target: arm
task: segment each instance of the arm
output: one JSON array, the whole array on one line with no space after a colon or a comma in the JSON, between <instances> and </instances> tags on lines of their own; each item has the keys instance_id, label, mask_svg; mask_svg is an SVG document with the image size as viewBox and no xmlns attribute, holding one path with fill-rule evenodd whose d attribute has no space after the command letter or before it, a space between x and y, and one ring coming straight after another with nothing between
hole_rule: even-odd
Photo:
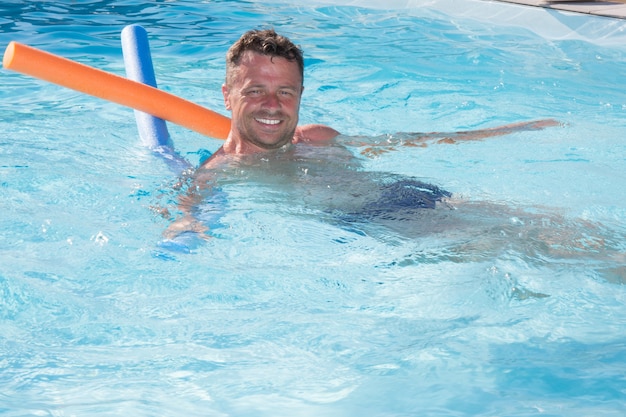
<instances>
[{"instance_id":1,"label":"arm","mask_svg":"<svg viewBox=\"0 0 626 417\"><path fill-rule=\"evenodd\" d=\"M553 119L543 119L527 122L521 122L509 124L497 127L471 131L460 131L441 139L436 142L439 143L455 143L458 141L466 141L481 140L489 137L505 135L521 131L528 131L541 130L548 127L552 127L561 125L561 123ZM443 134L437 134L441 136Z\"/></svg>"},{"instance_id":2,"label":"arm","mask_svg":"<svg viewBox=\"0 0 626 417\"><path fill-rule=\"evenodd\" d=\"M522 131L528 131L541 130L548 127L558 126L562 124L554 119L543 119L526 122L521 122L509 124L491 128L469 131L463 131L447 133L443 132L415 133L399 133L395 135L385 135L372 138L359 136L355 137L344 137L340 139L341 143L347 146L366 147L361 153L368 156L374 156L394 150L396 150L396 146L419 147L426 147L429 143L444 144L455 144L459 142L472 141L476 141L491 137L500 136Z\"/></svg>"},{"instance_id":3,"label":"arm","mask_svg":"<svg viewBox=\"0 0 626 417\"><path fill-rule=\"evenodd\" d=\"M180 213L180 215L172 221L163 233L163 237L171 240L184 233L191 232L203 239L209 239L208 233L209 227L204 223L195 217L193 209L202 203L207 194L211 192L212 176L208 170L200 168L189 179L188 188L179 194L177 208ZM173 218L167 209L167 218ZM204 163L207 165L211 158Z\"/></svg>"},{"instance_id":4,"label":"arm","mask_svg":"<svg viewBox=\"0 0 626 417\"><path fill-rule=\"evenodd\" d=\"M178 209L182 212L182 216L175 219L163 232L163 237L170 240L174 239L181 234L187 232L191 232L195 233L200 237L207 240L210 236L206 233L210 230L207 226L196 218L192 213L193 204L199 204L199 199L197 194L188 194L180 197Z\"/></svg>"}]
</instances>

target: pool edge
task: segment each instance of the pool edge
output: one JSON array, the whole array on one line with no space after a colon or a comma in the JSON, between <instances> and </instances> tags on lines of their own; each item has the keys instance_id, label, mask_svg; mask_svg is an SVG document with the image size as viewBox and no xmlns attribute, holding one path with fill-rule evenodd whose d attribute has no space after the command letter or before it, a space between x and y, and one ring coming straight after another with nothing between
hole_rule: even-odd
<instances>
[{"instance_id":1,"label":"pool edge","mask_svg":"<svg viewBox=\"0 0 626 417\"><path fill-rule=\"evenodd\" d=\"M499 2L516 4L570 12L584 14L621 19L626 19L626 3L622 0L594 1L576 0L494 0Z\"/></svg>"}]
</instances>

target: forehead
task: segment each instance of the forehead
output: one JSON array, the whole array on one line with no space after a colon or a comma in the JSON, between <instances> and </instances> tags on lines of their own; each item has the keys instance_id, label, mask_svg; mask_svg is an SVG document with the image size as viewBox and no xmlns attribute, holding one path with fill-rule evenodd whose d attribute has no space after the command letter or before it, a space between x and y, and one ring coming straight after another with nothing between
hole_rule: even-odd
<instances>
[{"instance_id":1,"label":"forehead","mask_svg":"<svg viewBox=\"0 0 626 417\"><path fill-rule=\"evenodd\" d=\"M296 61L290 61L283 57L263 55L252 51L247 51L242 56L238 66L234 68L232 75L232 81L240 83L264 83L278 82L289 85L300 86L302 83L299 67Z\"/></svg>"}]
</instances>

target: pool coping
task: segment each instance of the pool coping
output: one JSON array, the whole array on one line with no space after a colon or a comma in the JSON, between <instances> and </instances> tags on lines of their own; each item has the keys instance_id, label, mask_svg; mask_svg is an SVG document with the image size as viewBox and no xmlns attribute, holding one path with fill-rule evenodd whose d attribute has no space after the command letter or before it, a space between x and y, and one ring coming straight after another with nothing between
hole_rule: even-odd
<instances>
[{"instance_id":1,"label":"pool coping","mask_svg":"<svg viewBox=\"0 0 626 417\"><path fill-rule=\"evenodd\" d=\"M626 0L620 0L593 1L583 0L496 0L502 2L530 6L540 7L550 9L607 17L622 19L626 19Z\"/></svg>"}]
</instances>

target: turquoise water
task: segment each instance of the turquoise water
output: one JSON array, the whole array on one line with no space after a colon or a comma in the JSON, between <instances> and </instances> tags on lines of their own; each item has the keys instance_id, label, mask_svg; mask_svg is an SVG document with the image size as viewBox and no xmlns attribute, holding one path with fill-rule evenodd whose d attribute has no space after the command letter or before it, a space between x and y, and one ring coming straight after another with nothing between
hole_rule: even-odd
<instances>
[{"instance_id":1,"label":"turquoise water","mask_svg":"<svg viewBox=\"0 0 626 417\"><path fill-rule=\"evenodd\" d=\"M621 87L626 73L626 54L618 20L584 17L587 26L574 33L561 26L581 27L578 17L532 10L530 18L496 24L490 14L517 16L529 9L467 0L449 8L446 2L385 9L343 4L236 1L132 2L128 1L4 2L0 9L0 46L13 39L117 74L124 74L119 35L125 25L138 22L148 29L159 87L223 113L223 57L228 45L249 27L272 26L299 42L307 56L302 121L328 123L347 135L380 136L397 132L466 130L543 117L560 119L564 126L468 143L399 149L370 158L354 147L348 173L309 154L310 173L334 173L338 193L307 186L296 166L268 159L232 172L222 185L227 197L211 238L187 254L163 249L161 233L169 224L154 208L175 209L177 179L162 159L141 147L131 110L4 70L0 76L0 416L132 415L144 416L621 416L626 406L626 291L624 280L626 200L626 99ZM393 175L414 177L451 191L458 209L410 218L368 219L353 223L338 215L347 191L361 190L360 178L382 181ZM196 165L204 150L215 151L221 142L169 125L178 152ZM553 19L554 32L543 23L545 17Z\"/></svg>"}]
</instances>

